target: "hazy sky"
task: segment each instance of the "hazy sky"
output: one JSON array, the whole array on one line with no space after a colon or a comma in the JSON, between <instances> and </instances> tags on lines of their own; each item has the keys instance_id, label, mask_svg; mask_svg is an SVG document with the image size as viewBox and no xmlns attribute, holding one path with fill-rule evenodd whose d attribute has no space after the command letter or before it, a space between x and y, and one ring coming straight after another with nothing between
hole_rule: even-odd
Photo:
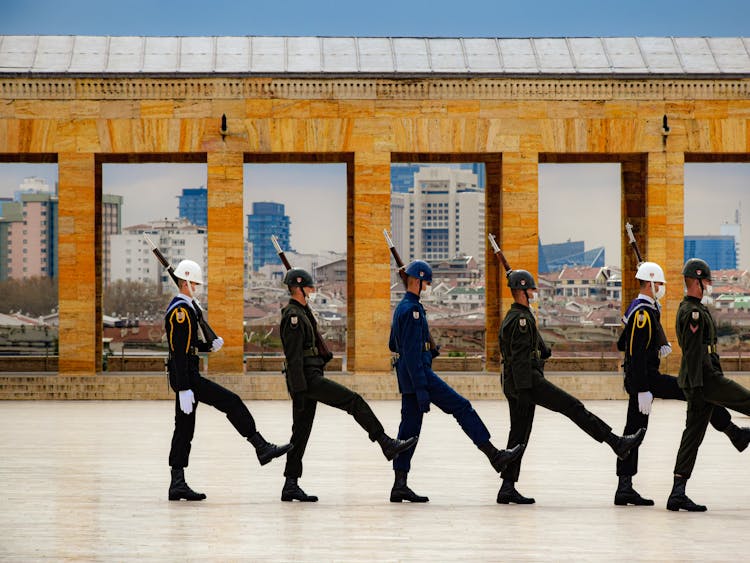
<instances>
[{"instance_id":1,"label":"hazy sky","mask_svg":"<svg viewBox=\"0 0 750 563\"><path fill-rule=\"evenodd\" d=\"M545 164L539 166L539 236L544 244L584 239L587 249L605 245L607 264L620 265L620 172L618 164ZM245 216L250 213L252 201L273 201L285 204L285 213L291 217L291 242L296 251L312 253L323 250L346 251L346 174L344 164L247 164L245 168L244 199ZM104 192L124 196L123 226L168 217L178 217L178 197L182 188L206 186L206 166L201 164L108 164L103 167ZM688 164L685 168L685 235L719 234L722 222L733 221L735 209L741 208L746 215L750 209L750 164L721 163L717 164ZM38 176L54 186L57 175L57 165L0 163L0 196L11 196L25 176ZM750 267L750 226L743 228L741 246L741 267Z\"/></svg>"}]
</instances>

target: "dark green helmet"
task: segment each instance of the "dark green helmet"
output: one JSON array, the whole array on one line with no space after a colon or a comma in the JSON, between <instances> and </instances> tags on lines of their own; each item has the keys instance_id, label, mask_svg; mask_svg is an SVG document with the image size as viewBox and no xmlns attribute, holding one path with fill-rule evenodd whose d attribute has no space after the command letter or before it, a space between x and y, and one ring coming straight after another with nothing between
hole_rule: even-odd
<instances>
[{"instance_id":1,"label":"dark green helmet","mask_svg":"<svg viewBox=\"0 0 750 563\"><path fill-rule=\"evenodd\" d=\"M312 276L306 270L299 268L293 268L288 270L284 278L283 283L290 287L314 287L314 282Z\"/></svg>"},{"instance_id":2,"label":"dark green helmet","mask_svg":"<svg viewBox=\"0 0 750 563\"><path fill-rule=\"evenodd\" d=\"M533 277L527 270L512 270L508 276L508 287L513 290L517 290L536 289L537 287Z\"/></svg>"},{"instance_id":3,"label":"dark green helmet","mask_svg":"<svg viewBox=\"0 0 750 563\"><path fill-rule=\"evenodd\" d=\"M711 272L709 266L704 260L696 258L690 258L685 264L682 271L682 276L689 278L693 278L701 280L704 279L711 279Z\"/></svg>"}]
</instances>

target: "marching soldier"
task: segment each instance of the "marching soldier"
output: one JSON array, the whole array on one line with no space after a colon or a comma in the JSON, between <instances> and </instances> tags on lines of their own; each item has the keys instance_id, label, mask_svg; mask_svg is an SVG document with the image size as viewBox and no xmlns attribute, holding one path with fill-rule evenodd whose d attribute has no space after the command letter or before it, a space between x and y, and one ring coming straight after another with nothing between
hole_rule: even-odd
<instances>
[{"instance_id":1,"label":"marching soldier","mask_svg":"<svg viewBox=\"0 0 750 563\"><path fill-rule=\"evenodd\" d=\"M659 301L665 294L665 278L662 268L654 262L642 262L635 276L640 285L640 294L632 301L623 317L624 329L618 342L618 349L624 352L625 388L629 395L629 400L624 434L635 432L640 428L647 428L652 405L653 398L686 401L676 377L659 372L660 359L671 353L671 347L666 338L660 320L661 309ZM614 500L615 505L638 505L651 506L655 502L651 499L644 498L632 487L632 477L637 473L639 448L635 447L626 459L617 461L617 473L619 481ZM750 429L739 427L733 423L727 409L716 406L709 420L715 429L726 434L735 448L742 452L750 442Z\"/></svg>"},{"instance_id":2,"label":"marching soldier","mask_svg":"<svg viewBox=\"0 0 750 563\"><path fill-rule=\"evenodd\" d=\"M402 439L418 435L421 429L424 414L430 411L430 402L445 412L454 416L461 427L473 442L488 458L495 471L499 472L520 455L524 446L521 442L508 450L498 450L490 441L490 433L469 401L455 391L432 370L432 360L436 353L430 347L431 338L424 308L420 302L420 296L424 286L432 283L432 268L425 262L417 259L406 267L406 294L394 311L389 342L390 351L398 354L396 365L399 390L402 395L402 417L398 437ZM410 469L414 448L400 454L394 461L395 480L390 495L390 502L428 502L428 497L418 495L407 486L407 476Z\"/></svg>"},{"instance_id":3,"label":"marching soldier","mask_svg":"<svg viewBox=\"0 0 750 563\"><path fill-rule=\"evenodd\" d=\"M724 377L716 347L717 341L716 324L709 310L701 301L712 293L710 268L706 262L693 257L685 263L682 272L687 292L678 309L676 321L677 338L683 354L677 382L687 398L687 418L676 460L673 487L667 502L667 509L673 511L681 510L702 512L707 510L706 506L694 503L686 494L686 484L692 473L700 446L703 440L707 426L717 406L723 406L750 416L750 390Z\"/></svg>"},{"instance_id":4,"label":"marching soldier","mask_svg":"<svg viewBox=\"0 0 750 563\"><path fill-rule=\"evenodd\" d=\"M312 293L315 289L312 276L303 269L293 268L287 271L283 284L288 286L290 294L289 302L282 310L280 332L286 360L285 365L286 382L293 404L292 442L295 446L288 456L284 473L285 481L281 496L282 501L316 502L319 497L306 494L297 483L302 474L302 460L310 434L318 402L346 411L368 433L370 440L379 444L387 460L391 460L401 452L413 447L418 439L417 435L405 440L391 439L385 432L382 424L361 396L342 385L324 376L325 359L321 357L315 345L314 320L307 301L308 297L307 288Z\"/></svg>"},{"instance_id":5,"label":"marching soldier","mask_svg":"<svg viewBox=\"0 0 750 563\"><path fill-rule=\"evenodd\" d=\"M257 430L254 419L239 396L199 374L199 352L216 352L223 346L223 340L220 336L211 342L205 342L199 339L199 329L193 296L203 282L201 268L195 261L183 260L178 265L174 273L179 282L179 293L168 306L165 318L166 335L169 348L168 369L170 386L176 392L175 409L175 425L169 457L171 469L171 482L168 494L169 500L199 501L206 498L206 494L194 492L185 481L184 470L187 466L194 432L197 407L201 402L212 406L225 414L236 430L254 446L260 464L265 465L275 458L285 454L292 448L291 444L277 446L266 441Z\"/></svg>"},{"instance_id":6,"label":"marching soldier","mask_svg":"<svg viewBox=\"0 0 750 563\"><path fill-rule=\"evenodd\" d=\"M499 334L500 348L504 363L503 390L508 401L511 424L507 447L529 442L536 405L563 414L598 442L606 442L620 459L625 459L633 448L639 445L645 433L645 429L639 429L633 434L620 437L612 433L610 426L585 408L581 401L544 379L544 363L551 355L551 351L546 345L537 329L535 318L529 303L536 299L536 293L528 294L537 287L533 276L526 270L511 270L508 275L508 285L511 290L514 302L502 323ZM520 473L521 457L509 464L502 473L503 482L496 500L501 504L533 504L535 500L520 494L515 487Z\"/></svg>"}]
</instances>

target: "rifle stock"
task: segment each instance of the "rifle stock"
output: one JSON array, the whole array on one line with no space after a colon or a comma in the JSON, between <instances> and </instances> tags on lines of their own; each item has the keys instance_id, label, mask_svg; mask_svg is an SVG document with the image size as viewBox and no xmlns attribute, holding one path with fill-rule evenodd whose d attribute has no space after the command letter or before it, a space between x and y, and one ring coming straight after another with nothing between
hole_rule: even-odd
<instances>
[{"instance_id":1,"label":"rifle stock","mask_svg":"<svg viewBox=\"0 0 750 563\"><path fill-rule=\"evenodd\" d=\"M190 292L199 326L199 337L202 337L204 342L211 343L218 338L217 334L213 330L208 323L203 314L203 310L198 302L192 295L192 291L190 291L190 285L188 283L188 289ZM144 237L152 248L153 253L159 262L166 270L179 290L179 279L175 276L174 268L147 234L143 233Z\"/></svg>"},{"instance_id":2,"label":"rifle stock","mask_svg":"<svg viewBox=\"0 0 750 563\"><path fill-rule=\"evenodd\" d=\"M315 345L318 351L318 356L327 363L333 358L333 354L328 347L319 330L317 321L308 303L305 307L310 313L309 318L313 328L314 333ZM282 263L287 271L293 269L289 261L280 245L276 236L271 234L271 241Z\"/></svg>"}]
</instances>

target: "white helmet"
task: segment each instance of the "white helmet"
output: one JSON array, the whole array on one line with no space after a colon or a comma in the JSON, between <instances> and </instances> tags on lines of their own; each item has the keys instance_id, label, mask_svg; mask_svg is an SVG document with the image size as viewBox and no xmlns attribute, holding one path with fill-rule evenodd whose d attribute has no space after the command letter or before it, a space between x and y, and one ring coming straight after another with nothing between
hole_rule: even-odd
<instances>
[{"instance_id":1,"label":"white helmet","mask_svg":"<svg viewBox=\"0 0 750 563\"><path fill-rule=\"evenodd\" d=\"M203 284L203 280L201 267L195 262L191 260L182 260L175 269L175 276L180 279L197 283L199 284Z\"/></svg>"},{"instance_id":2,"label":"white helmet","mask_svg":"<svg viewBox=\"0 0 750 563\"><path fill-rule=\"evenodd\" d=\"M639 265L635 278L639 280L654 282L666 283L664 273L661 267L657 264L653 262L644 262Z\"/></svg>"}]
</instances>

